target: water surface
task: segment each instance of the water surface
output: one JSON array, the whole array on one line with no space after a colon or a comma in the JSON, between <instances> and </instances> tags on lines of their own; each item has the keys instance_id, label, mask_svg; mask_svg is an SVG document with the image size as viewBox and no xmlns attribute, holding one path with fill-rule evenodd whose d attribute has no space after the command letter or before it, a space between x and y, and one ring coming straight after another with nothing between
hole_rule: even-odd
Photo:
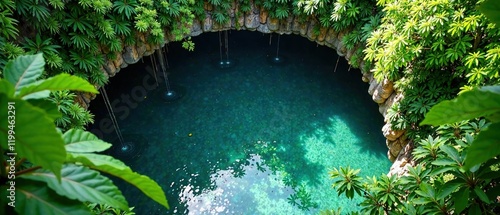
<instances>
[{"instance_id":1,"label":"water surface","mask_svg":"<svg viewBox=\"0 0 500 215\"><path fill-rule=\"evenodd\" d=\"M127 141L137 142L141 152L140 156L125 160L135 171L147 175L159 183L166 192L171 209L167 210L146 197L136 189L117 180L116 182L138 214L314 214L320 210L344 207L343 211L356 210L359 199L351 200L337 196L328 173L333 167L346 166L363 169L361 175L379 175L388 172L390 163L386 157L385 140L381 133L383 119L367 92L368 85L362 82L360 72L353 69L349 70L343 57L334 73L337 56L334 50L317 45L300 36L282 35L280 42L280 56L286 60L285 64L278 65L269 63L268 59L276 55L276 34L269 45L269 35L260 33L231 31L229 35L229 56L236 65L228 69L220 69L217 65L219 58L219 41L217 33L207 33L192 39L197 44L194 53L181 49L179 44L173 43L168 45L169 77L171 84L183 87L185 96L178 102L168 104L161 99L166 87L160 76L157 89L154 77L146 71L151 71L150 57L145 57L144 61L121 70L106 88L114 106L121 130ZM91 109L96 115L95 129L99 128L99 123L107 114L100 97L91 103ZM104 138L117 144L115 133L106 133Z\"/></svg>"}]
</instances>

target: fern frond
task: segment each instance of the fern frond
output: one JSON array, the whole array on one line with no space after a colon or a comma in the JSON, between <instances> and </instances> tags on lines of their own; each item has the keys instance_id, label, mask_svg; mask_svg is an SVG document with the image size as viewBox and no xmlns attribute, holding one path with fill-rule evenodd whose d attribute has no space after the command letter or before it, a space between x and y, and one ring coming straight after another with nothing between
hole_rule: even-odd
<instances>
[{"instance_id":1,"label":"fern frond","mask_svg":"<svg viewBox=\"0 0 500 215\"><path fill-rule=\"evenodd\" d=\"M100 14L104 14L114 5L108 0L79 0L79 5L80 5L85 9L91 9Z\"/></svg>"},{"instance_id":2,"label":"fern frond","mask_svg":"<svg viewBox=\"0 0 500 215\"><path fill-rule=\"evenodd\" d=\"M12 11L9 10L11 9L5 9L4 11L0 12L0 36L3 36L8 39L12 38L12 39L17 37L19 32L17 28L18 20L14 19L12 16L13 15Z\"/></svg>"},{"instance_id":3,"label":"fern frond","mask_svg":"<svg viewBox=\"0 0 500 215\"><path fill-rule=\"evenodd\" d=\"M109 79L109 77L103 71L99 70L92 70L90 75L90 79L89 81L94 84L101 86L103 86L108 83Z\"/></svg>"},{"instance_id":4,"label":"fern frond","mask_svg":"<svg viewBox=\"0 0 500 215\"><path fill-rule=\"evenodd\" d=\"M111 24L111 20L108 20L101 17L97 23L97 24L101 31L98 31L101 33L107 38L109 39L114 37L115 35L114 29L113 28Z\"/></svg>"},{"instance_id":5,"label":"fern frond","mask_svg":"<svg viewBox=\"0 0 500 215\"><path fill-rule=\"evenodd\" d=\"M222 24L226 23L227 19L225 15L223 13L219 12L215 12L214 15L215 18L214 19L218 24Z\"/></svg>"},{"instance_id":6,"label":"fern frond","mask_svg":"<svg viewBox=\"0 0 500 215\"><path fill-rule=\"evenodd\" d=\"M16 12L20 14L22 16L30 16L30 0L16 0L15 2Z\"/></svg>"},{"instance_id":7,"label":"fern frond","mask_svg":"<svg viewBox=\"0 0 500 215\"><path fill-rule=\"evenodd\" d=\"M222 2L222 0L209 0L208 2L213 5L216 6L220 5Z\"/></svg>"},{"instance_id":8,"label":"fern frond","mask_svg":"<svg viewBox=\"0 0 500 215\"><path fill-rule=\"evenodd\" d=\"M79 49L83 49L90 48L91 44L90 43L90 39L85 35L74 33L69 33L69 36L71 36L71 44L78 48Z\"/></svg>"},{"instance_id":9,"label":"fern frond","mask_svg":"<svg viewBox=\"0 0 500 215\"><path fill-rule=\"evenodd\" d=\"M71 59L74 63L73 64L78 66L79 68L84 70L87 71L91 71L97 68L97 62L95 61L95 57L90 53L87 51L70 51L70 57Z\"/></svg>"},{"instance_id":10,"label":"fern frond","mask_svg":"<svg viewBox=\"0 0 500 215\"><path fill-rule=\"evenodd\" d=\"M61 67L63 62L62 63L62 58L56 54L44 54L44 57L48 65L52 68L59 68Z\"/></svg>"},{"instance_id":11,"label":"fern frond","mask_svg":"<svg viewBox=\"0 0 500 215\"><path fill-rule=\"evenodd\" d=\"M34 4L30 5L30 11L32 16L35 17L38 22L45 22L46 20L50 15L49 10L48 8L41 4Z\"/></svg>"},{"instance_id":12,"label":"fern frond","mask_svg":"<svg viewBox=\"0 0 500 215\"><path fill-rule=\"evenodd\" d=\"M28 38L25 38L25 42L23 45L24 48L27 49L29 54L42 53L43 53L46 58L47 62L50 66L54 68L60 66L61 62L61 59L57 57L57 53L58 53L56 49L61 47L59 45L55 45L51 44L51 38L50 38L43 40L42 39L39 34L37 34L35 40L32 40ZM54 57L48 57L50 56L56 56Z\"/></svg>"},{"instance_id":13,"label":"fern frond","mask_svg":"<svg viewBox=\"0 0 500 215\"><path fill-rule=\"evenodd\" d=\"M126 35L124 36L130 35L131 32L130 25L127 21L123 20L120 18L116 16L110 16L110 20L109 21L115 32L116 33L120 35Z\"/></svg>"},{"instance_id":14,"label":"fern frond","mask_svg":"<svg viewBox=\"0 0 500 215\"><path fill-rule=\"evenodd\" d=\"M288 13L288 8L287 10L286 6L281 6L277 8L274 14L276 18L281 19L287 18L289 14Z\"/></svg>"},{"instance_id":15,"label":"fern frond","mask_svg":"<svg viewBox=\"0 0 500 215\"><path fill-rule=\"evenodd\" d=\"M114 12L118 12L121 15L123 15L129 19L134 15L136 14L135 7L137 6L137 2L134 0L130 0L128 1L114 1L113 6L113 10Z\"/></svg>"},{"instance_id":16,"label":"fern frond","mask_svg":"<svg viewBox=\"0 0 500 215\"><path fill-rule=\"evenodd\" d=\"M61 0L49 0L49 4L53 7L60 10L63 10L65 6L65 3Z\"/></svg>"},{"instance_id":17,"label":"fern frond","mask_svg":"<svg viewBox=\"0 0 500 215\"><path fill-rule=\"evenodd\" d=\"M79 31L82 33L93 32L93 28L89 19L82 17L78 14L72 13L70 13L69 17L64 20L65 25L73 29L73 31Z\"/></svg>"},{"instance_id":18,"label":"fern frond","mask_svg":"<svg viewBox=\"0 0 500 215\"><path fill-rule=\"evenodd\" d=\"M171 16L174 17L178 17L180 14L181 8L179 4L177 3L173 3L169 5L171 6L167 9L167 13Z\"/></svg>"}]
</instances>

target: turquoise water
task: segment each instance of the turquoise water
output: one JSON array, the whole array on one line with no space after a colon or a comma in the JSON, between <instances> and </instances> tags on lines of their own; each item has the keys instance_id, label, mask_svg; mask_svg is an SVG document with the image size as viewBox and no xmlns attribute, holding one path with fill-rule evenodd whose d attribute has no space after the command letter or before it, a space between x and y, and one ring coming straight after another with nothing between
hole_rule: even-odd
<instances>
[{"instance_id":1,"label":"turquoise water","mask_svg":"<svg viewBox=\"0 0 500 215\"><path fill-rule=\"evenodd\" d=\"M337 56L334 50L316 45L304 38L292 35L282 35L280 43L280 55L286 60L286 64L276 65L266 60L276 53L276 34L269 46L269 35L253 32L232 31L229 35L229 54L236 64L233 68L220 69L216 66L219 59L218 33L209 33L193 38L196 45L195 52L184 51L179 44L169 44L168 54L170 82L175 85L186 95L176 103L166 103L161 99L166 87L160 78L159 87L155 89L155 79L145 71L151 70L149 57L144 57L144 61L121 70L106 88L114 106L121 129L126 141L136 142L141 155L123 160L136 171L147 175L158 182L165 191L171 208L167 210L146 197L136 189L117 180L116 182L138 214L314 214L321 210L342 207L344 211L356 210L359 199L351 200L337 196L328 173L333 167L348 166L362 169L362 175L379 175L388 172L390 163L386 157L385 141L381 133L383 121L376 105L367 93L368 84L361 82L361 73L353 68L350 72L343 57L334 73ZM91 109L96 115L96 122L93 129L99 129L99 123L107 114L100 97L91 103ZM107 133L104 138L117 144L115 133Z\"/></svg>"}]
</instances>

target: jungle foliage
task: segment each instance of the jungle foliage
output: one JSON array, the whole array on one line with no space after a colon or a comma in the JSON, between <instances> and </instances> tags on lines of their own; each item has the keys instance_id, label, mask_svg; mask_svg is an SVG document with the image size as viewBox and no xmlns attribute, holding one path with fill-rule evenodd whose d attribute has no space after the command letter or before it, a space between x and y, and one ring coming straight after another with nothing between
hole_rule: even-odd
<instances>
[{"instance_id":1,"label":"jungle foliage","mask_svg":"<svg viewBox=\"0 0 500 215\"><path fill-rule=\"evenodd\" d=\"M459 1L436 0L432 1L380 1L376 3L383 7L382 12L383 16L381 24L366 41L365 59L373 64L372 72L377 80L387 79L395 81L396 86L405 96L401 102L391 108L391 123L394 129L401 130L409 130L408 135L412 138L425 138L432 133L432 128L417 126L431 106L444 99L451 99L458 92L464 92L478 86L493 85L500 83L500 77L498 72L499 60L498 53L500 33L498 28L476 9L484 1Z\"/></svg>"},{"instance_id":2,"label":"jungle foliage","mask_svg":"<svg viewBox=\"0 0 500 215\"><path fill-rule=\"evenodd\" d=\"M65 74L60 74L47 79L41 78L45 63L42 53L35 55L21 56L7 63L3 71L5 79L0 79L0 110L0 136L2 140L0 150L3 165L0 169L0 202L2 214L91 214L90 209L95 212L108 210L105 206L85 205L84 203L104 204L126 212L130 210L127 202L121 192L108 177L100 173L105 173L121 179L135 186L151 199L168 208L166 197L160 186L148 177L134 172L122 162L110 156L104 155L98 153L110 148L111 144L104 142L91 133L80 129L71 129L63 133L54 123L61 115L57 105L47 100L52 92L62 92L67 95L66 90L73 90L92 93L98 93L94 86L81 78Z\"/></svg>"},{"instance_id":3,"label":"jungle foliage","mask_svg":"<svg viewBox=\"0 0 500 215\"><path fill-rule=\"evenodd\" d=\"M118 1L102 0L84 0L74 1L52 0L23 0L19 1L3 0L0 3L0 62L0 70L4 67L6 62L22 54L28 54L43 53L48 65L46 76L54 75L61 71L87 78L91 83L102 85L108 80L103 74L101 67L106 59L111 59L123 50L125 45L131 45L139 41L139 37L146 37L147 42L153 44L163 44L166 39L165 29L169 31L169 40L182 40L184 35L188 32L197 11L200 16L199 10L192 10L196 1L163 1L141 0L122 0Z\"/></svg>"},{"instance_id":4,"label":"jungle foliage","mask_svg":"<svg viewBox=\"0 0 500 215\"><path fill-rule=\"evenodd\" d=\"M498 31L500 4L496 1L379 1L378 5L383 6L383 14L382 23L367 40L367 46L364 50L365 59L374 63L372 71L377 79L387 78L396 82L397 89L406 97L388 110L388 117L395 129L411 129L406 133L416 145L412 155L419 164L409 168L409 173L401 177L384 175L364 179L358 176L359 171L346 167L335 168L331 173L337 192L351 198L355 195L364 196L361 213L366 214L496 214L500 213L498 205L500 169L498 144L500 139L500 91L498 71L498 58L494 55L498 44ZM462 90L457 98L448 101L458 90ZM332 213L341 213L338 211L326 211L325 214Z\"/></svg>"},{"instance_id":5,"label":"jungle foliage","mask_svg":"<svg viewBox=\"0 0 500 215\"><path fill-rule=\"evenodd\" d=\"M419 145L413 152L414 159L419 162L417 166L409 168L408 174L399 178L395 175L390 176L384 175L364 179L358 176L359 170L354 170L348 167L335 169L331 172L331 177L336 179L333 185L339 194L343 194L352 199L356 194L365 197L361 205L363 214L499 214L497 198L500 194L498 183L500 176L500 163L496 157L500 154L498 147L500 136L500 117L500 86L486 86L460 94L456 99L444 101L434 106L429 112L422 123L437 126L437 134L420 140Z\"/></svg>"}]
</instances>

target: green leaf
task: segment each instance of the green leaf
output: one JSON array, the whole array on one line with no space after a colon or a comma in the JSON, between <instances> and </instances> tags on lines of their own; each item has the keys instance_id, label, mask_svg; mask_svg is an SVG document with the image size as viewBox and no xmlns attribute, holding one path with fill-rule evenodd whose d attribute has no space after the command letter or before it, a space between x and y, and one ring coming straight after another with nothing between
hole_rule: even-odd
<instances>
[{"instance_id":1,"label":"green leaf","mask_svg":"<svg viewBox=\"0 0 500 215\"><path fill-rule=\"evenodd\" d=\"M133 185L143 192L144 194L168 209L169 208L166 197L161 187L153 180L146 176L136 173L129 169L125 169L121 170L105 165L96 166L92 168L120 178L125 181Z\"/></svg>"},{"instance_id":2,"label":"green leaf","mask_svg":"<svg viewBox=\"0 0 500 215\"><path fill-rule=\"evenodd\" d=\"M467 207L470 191L468 187L462 187L458 192L453 195L454 201L455 212L458 214L464 210Z\"/></svg>"},{"instance_id":3,"label":"green leaf","mask_svg":"<svg viewBox=\"0 0 500 215\"><path fill-rule=\"evenodd\" d=\"M419 187L422 192L419 192L419 195L426 197L428 197L434 199L435 195L435 191L433 187L428 184L424 182L422 182ZM420 190L415 190L418 191Z\"/></svg>"},{"instance_id":4,"label":"green leaf","mask_svg":"<svg viewBox=\"0 0 500 215\"><path fill-rule=\"evenodd\" d=\"M79 215L92 214L85 205L78 201L68 199L58 195L52 190L47 187L44 183L35 181L20 179L16 179L16 205L15 209L17 213L22 215L24 214L29 215L33 214L54 215L70 215L79 214Z\"/></svg>"},{"instance_id":5,"label":"green leaf","mask_svg":"<svg viewBox=\"0 0 500 215\"><path fill-rule=\"evenodd\" d=\"M492 122L500 122L500 112L498 112L493 114L492 114L486 117L486 118Z\"/></svg>"},{"instance_id":6,"label":"green leaf","mask_svg":"<svg viewBox=\"0 0 500 215\"><path fill-rule=\"evenodd\" d=\"M45 63L41 53L34 55L21 56L12 61L9 61L5 67L4 73L5 79L14 85L15 91L16 93L20 91L20 89L27 85L35 82L38 77L42 74Z\"/></svg>"},{"instance_id":7,"label":"green leaf","mask_svg":"<svg viewBox=\"0 0 500 215\"><path fill-rule=\"evenodd\" d=\"M27 101L17 99L13 99L9 101L15 103L11 105L0 105L0 140L7 140L9 136L9 123L15 124L15 145L11 145L18 156L26 158L34 164L39 165L46 169L50 170L59 176L64 161L66 157L66 153L63 140L61 136L57 131L52 119L49 117L45 111L37 107L33 106ZM7 104L8 101L4 94L0 94L0 104ZM0 141L4 149L8 149L7 141ZM8 112L8 108L14 109L16 113ZM14 122L9 115L9 114L16 117Z\"/></svg>"},{"instance_id":8,"label":"green leaf","mask_svg":"<svg viewBox=\"0 0 500 215\"><path fill-rule=\"evenodd\" d=\"M437 199L444 199L449 195L454 192L457 188L461 186L463 184L457 183L447 183L441 188L439 194L437 195Z\"/></svg>"},{"instance_id":9,"label":"green leaf","mask_svg":"<svg viewBox=\"0 0 500 215\"><path fill-rule=\"evenodd\" d=\"M65 146L67 152L101 152L106 150L111 147L111 144L103 141L98 138L93 134L89 132L77 129L71 129L64 133L63 138L66 145Z\"/></svg>"},{"instance_id":10,"label":"green leaf","mask_svg":"<svg viewBox=\"0 0 500 215\"><path fill-rule=\"evenodd\" d=\"M472 143L468 149L465 161L465 168L468 169L475 165L486 161L500 154L500 131L500 123L497 122L490 125L478 134L476 139Z\"/></svg>"},{"instance_id":11,"label":"green leaf","mask_svg":"<svg viewBox=\"0 0 500 215\"><path fill-rule=\"evenodd\" d=\"M62 116L62 115L58 110L57 105L50 101L43 99L35 99L31 100L28 100L29 103L34 106L40 108L40 109L45 111L46 115L53 120L54 120Z\"/></svg>"},{"instance_id":12,"label":"green leaf","mask_svg":"<svg viewBox=\"0 0 500 215\"><path fill-rule=\"evenodd\" d=\"M459 154L457 150L453 147L448 145L442 145L438 147L444 152L451 158L455 161L460 164L462 163L462 159Z\"/></svg>"},{"instance_id":13,"label":"green leaf","mask_svg":"<svg viewBox=\"0 0 500 215\"><path fill-rule=\"evenodd\" d=\"M474 190L474 191L479 198L484 202L488 204L490 203L490 201L486 194L484 192L480 187L476 187Z\"/></svg>"},{"instance_id":14,"label":"green leaf","mask_svg":"<svg viewBox=\"0 0 500 215\"><path fill-rule=\"evenodd\" d=\"M414 198L413 200L412 198L412 203L415 204L427 204L433 202L426 198Z\"/></svg>"},{"instance_id":15,"label":"green leaf","mask_svg":"<svg viewBox=\"0 0 500 215\"><path fill-rule=\"evenodd\" d=\"M383 207L378 207L378 214L384 214L385 211L384 211ZM374 214L376 213L371 213Z\"/></svg>"},{"instance_id":16,"label":"green leaf","mask_svg":"<svg viewBox=\"0 0 500 215\"><path fill-rule=\"evenodd\" d=\"M495 23L497 27L500 27L500 12L499 14L500 8L500 2L497 0L486 0L478 7L479 11L485 15L491 22Z\"/></svg>"},{"instance_id":17,"label":"green leaf","mask_svg":"<svg viewBox=\"0 0 500 215\"><path fill-rule=\"evenodd\" d=\"M456 163L456 162L447 158L439 158L437 159L430 164L432 164L438 166L444 166L455 165Z\"/></svg>"},{"instance_id":18,"label":"green leaf","mask_svg":"<svg viewBox=\"0 0 500 215\"><path fill-rule=\"evenodd\" d=\"M23 97L21 98L25 100L36 99L41 99L48 98L50 95L50 91L48 90L42 90L44 91L40 91L38 92L32 93Z\"/></svg>"},{"instance_id":19,"label":"green leaf","mask_svg":"<svg viewBox=\"0 0 500 215\"><path fill-rule=\"evenodd\" d=\"M109 178L103 176L98 172L85 167L72 164L68 164L63 167L61 175L61 182L58 181L54 174L46 170L42 169L26 174L19 176L22 178L38 181L46 182L48 186L60 195L83 202L89 201L88 202L104 204L127 211L129 210L128 204L121 192L112 182Z\"/></svg>"},{"instance_id":20,"label":"green leaf","mask_svg":"<svg viewBox=\"0 0 500 215\"><path fill-rule=\"evenodd\" d=\"M122 162L115 159L108 156L98 156L90 154L84 153L73 153L68 156L68 161L77 162L81 163L88 167L120 178L136 187L140 190L146 195L155 201L169 209L169 207L165 195L161 187L154 181L148 177L134 172L129 168L124 166Z\"/></svg>"},{"instance_id":21,"label":"green leaf","mask_svg":"<svg viewBox=\"0 0 500 215\"><path fill-rule=\"evenodd\" d=\"M443 101L431 108L420 125L431 125L435 126L445 124L458 122L464 120L487 116L495 113L500 112L500 86L489 86L465 92L461 94L456 98L452 100Z\"/></svg>"},{"instance_id":22,"label":"green leaf","mask_svg":"<svg viewBox=\"0 0 500 215\"><path fill-rule=\"evenodd\" d=\"M472 205L469 209L468 215L483 215L483 214L480 207L477 203L476 203Z\"/></svg>"},{"instance_id":23,"label":"green leaf","mask_svg":"<svg viewBox=\"0 0 500 215\"><path fill-rule=\"evenodd\" d=\"M438 175L449 171L456 171L457 168L454 166L442 166L444 167L434 168L430 174L432 176Z\"/></svg>"},{"instance_id":24,"label":"green leaf","mask_svg":"<svg viewBox=\"0 0 500 215\"><path fill-rule=\"evenodd\" d=\"M14 86L8 81L4 79L0 79L0 92L8 96L6 97L13 97L15 92Z\"/></svg>"},{"instance_id":25,"label":"green leaf","mask_svg":"<svg viewBox=\"0 0 500 215\"><path fill-rule=\"evenodd\" d=\"M76 76L72 76L68 74L60 74L55 76L29 85L22 89L17 96L19 97L23 97L28 95L34 93L46 90L54 91L61 90L72 90L88 92L93 93L98 93L94 86L87 81L81 78Z\"/></svg>"},{"instance_id":26,"label":"green leaf","mask_svg":"<svg viewBox=\"0 0 500 215\"><path fill-rule=\"evenodd\" d=\"M78 162L84 164L84 165L89 164L97 166L106 165L110 166L117 169L130 169L126 164L119 160L114 158L111 156L99 154L89 153L68 153L67 161L70 162Z\"/></svg>"}]
</instances>

